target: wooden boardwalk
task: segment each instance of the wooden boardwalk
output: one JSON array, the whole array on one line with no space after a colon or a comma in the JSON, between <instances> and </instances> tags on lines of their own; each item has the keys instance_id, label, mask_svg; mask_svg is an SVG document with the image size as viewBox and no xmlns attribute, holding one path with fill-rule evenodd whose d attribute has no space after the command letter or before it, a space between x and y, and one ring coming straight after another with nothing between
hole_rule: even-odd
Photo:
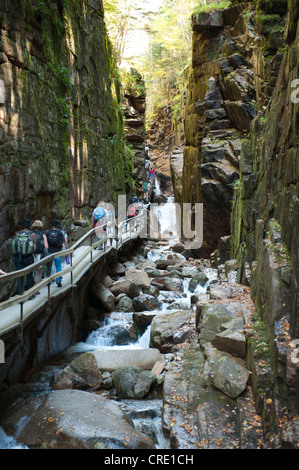
<instances>
[{"instance_id":1,"label":"wooden boardwalk","mask_svg":"<svg viewBox=\"0 0 299 470\"><path fill-rule=\"evenodd\" d=\"M71 265L65 265L63 270L59 273L54 273L49 277L43 278L41 282L36 285L22 295L16 295L5 301L0 303L0 338L17 328L22 327L24 322L44 308L51 299L57 298L62 294L75 287L77 282L85 275L94 264L114 249L119 250L127 243L137 237L140 229L145 221L145 214L141 214L130 221L130 226L127 231L127 224L123 223L122 227L118 227L118 239L111 238L100 241L94 235L94 228L89 232L72 247L60 253L71 255ZM0 277L0 284L6 280L14 280L20 276L20 271L16 271ZM41 261L21 271L24 273L32 271L34 266L46 264ZM55 277L62 275L62 287L57 287ZM29 299L32 295L38 293L33 299ZM56 257L61 255L57 253Z\"/></svg>"}]
</instances>

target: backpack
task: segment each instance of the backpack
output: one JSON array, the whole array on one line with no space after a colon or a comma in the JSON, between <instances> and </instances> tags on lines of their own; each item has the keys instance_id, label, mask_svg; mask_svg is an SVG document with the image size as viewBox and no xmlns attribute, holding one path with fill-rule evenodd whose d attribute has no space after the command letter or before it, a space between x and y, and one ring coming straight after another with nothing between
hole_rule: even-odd
<instances>
[{"instance_id":1,"label":"backpack","mask_svg":"<svg viewBox=\"0 0 299 470\"><path fill-rule=\"evenodd\" d=\"M46 236L48 241L49 247L58 248L62 248L64 236L63 237L63 232L59 229L51 228L53 229L49 229L46 233Z\"/></svg>"},{"instance_id":2,"label":"backpack","mask_svg":"<svg viewBox=\"0 0 299 470\"><path fill-rule=\"evenodd\" d=\"M43 234L42 232L37 230L32 232L36 235L36 248L35 252L38 254L40 254L44 253L44 243Z\"/></svg>"},{"instance_id":3,"label":"backpack","mask_svg":"<svg viewBox=\"0 0 299 470\"><path fill-rule=\"evenodd\" d=\"M30 237L31 232L27 232L19 231L17 235L13 241L13 254L21 259L24 256L29 256L33 254L34 249L34 245L33 241Z\"/></svg>"},{"instance_id":4,"label":"backpack","mask_svg":"<svg viewBox=\"0 0 299 470\"><path fill-rule=\"evenodd\" d=\"M98 221L107 214L106 210L102 207L101 206L97 207L94 211L94 221Z\"/></svg>"}]
</instances>

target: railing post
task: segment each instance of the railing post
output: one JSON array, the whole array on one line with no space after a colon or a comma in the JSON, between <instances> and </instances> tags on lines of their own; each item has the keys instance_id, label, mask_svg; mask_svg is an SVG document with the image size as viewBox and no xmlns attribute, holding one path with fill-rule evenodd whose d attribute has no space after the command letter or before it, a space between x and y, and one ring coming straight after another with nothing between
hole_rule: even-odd
<instances>
[{"instance_id":1,"label":"railing post","mask_svg":"<svg viewBox=\"0 0 299 470\"><path fill-rule=\"evenodd\" d=\"M93 261L92 248L90 251L90 260L92 264ZM92 241L92 233L90 236L90 248L91 248L93 244Z\"/></svg>"},{"instance_id":2,"label":"railing post","mask_svg":"<svg viewBox=\"0 0 299 470\"><path fill-rule=\"evenodd\" d=\"M72 268L71 271L71 285L73 285L73 270ZM70 256L70 261L71 269L72 267L72 258L73 254L71 251Z\"/></svg>"},{"instance_id":3,"label":"railing post","mask_svg":"<svg viewBox=\"0 0 299 470\"><path fill-rule=\"evenodd\" d=\"M23 306L24 302L22 301L21 300L20 307L20 325L24 324L23 323Z\"/></svg>"},{"instance_id":4,"label":"railing post","mask_svg":"<svg viewBox=\"0 0 299 470\"><path fill-rule=\"evenodd\" d=\"M48 288L48 307L50 307L51 296L50 292L51 282L52 282L51 279L47 286Z\"/></svg>"}]
</instances>

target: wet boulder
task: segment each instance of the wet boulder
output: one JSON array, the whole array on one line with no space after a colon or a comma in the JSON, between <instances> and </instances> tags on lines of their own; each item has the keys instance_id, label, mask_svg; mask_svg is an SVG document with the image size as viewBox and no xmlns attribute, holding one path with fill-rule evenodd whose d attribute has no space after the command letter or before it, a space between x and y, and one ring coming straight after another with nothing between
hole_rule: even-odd
<instances>
[{"instance_id":1,"label":"wet boulder","mask_svg":"<svg viewBox=\"0 0 299 470\"><path fill-rule=\"evenodd\" d=\"M188 284L189 291L194 292L199 284L201 286L203 287L207 282L209 280L205 273L201 272L199 272L195 274L194 275L190 281L189 282L189 286Z\"/></svg>"},{"instance_id":2,"label":"wet boulder","mask_svg":"<svg viewBox=\"0 0 299 470\"><path fill-rule=\"evenodd\" d=\"M157 287L161 290L171 291L178 292L182 292L183 290L183 280L177 277L166 276L162 278L155 278L152 280L152 284Z\"/></svg>"},{"instance_id":3,"label":"wet boulder","mask_svg":"<svg viewBox=\"0 0 299 470\"><path fill-rule=\"evenodd\" d=\"M81 355L70 363L68 366L55 372L50 382L51 389L78 389L85 390L90 388L99 389L103 381L100 369L98 368L96 359L92 353L88 352Z\"/></svg>"},{"instance_id":4,"label":"wet boulder","mask_svg":"<svg viewBox=\"0 0 299 470\"><path fill-rule=\"evenodd\" d=\"M131 312L134 310L133 307L133 303L131 298L125 295L124 295L118 300L116 308L117 311Z\"/></svg>"},{"instance_id":5,"label":"wet boulder","mask_svg":"<svg viewBox=\"0 0 299 470\"><path fill-rule=\"evenodd\" d=\"M156 315L160 314L160 310L154 310L152 311L151 311L134 312L133 316L133 320L141 331L145 331L148 326L149 326Z\"/></svg>"},{"instance_id":6,"label":"wet boulder","mask_svg":"<svg viewBox=\"0 0 299 470\"><path fill-rule=\"evenodd\" d=\"M154 318L151 325L150 346L158 349L163 353L171 352L174 345L182 343L193 334L194 327L190 325L189 311L177 310L179 311L171 311L168 313L162 313Z\"/></svg>"},{"instance_id":7,"label":"wet boulder","mask_svg":"<svg viewBox=\"0 0 299 470\"><path fill-rule=\"evenodd\" d=\"M159 295L159 291L158 287L152 285L148 288L143 288L143 292L144 294L148 294L153 296L157 298Z\"/></svg>"},{"instance_id":8,"label":"wet boulder","mask_svg":"<svg viewBox=\"0 0 299 470\"><path fill-rule=\"evenodd\" d=\"M182 269L182 273L184 277L192 277L198 274L199 273L199 269L195 266L183 266Z\"/></svg>"},{"instance_id":9,"label":"wet boulder","mask_svg":"<svg viewBox=\"0 0 299 470\"><path fill-rule=\"evenodd\" d=\"M214 379L214 386L222 391L231 398L235 398L239 395L245 390L249 376L249 371L244 367L232 360L227 357L223 357L223 358L219 360L215 368Z\"/></svg>"},{"instance_id":10,"label":"wet boulder","mask_svg":"<svg viewBox=\"0 0 299 470\"><path fill-rule=\"evenodd\" d=\"M137 367L141 368L145 370L151 370L156 362L164 361L164 357L157 348L136 349L116 349L98 350L92 351L96 359L98 368L103 372L112 372L119 368L126 366Z\"/></svg>"},{"instance_id":11,"label":"wet boulder","mask_svg":"<svg viewBox=\"0 0 299 470\"><path fill-rule=\"evenodd\" d=\"M203 305L197 304L196 319L196 323L200 329L200 342L203 343L207 341L212 342L217 334L224 330L223 329L222 325L228 322L233 319L238 318L238 316L242 316L242 307L239 303L235 302L236 303L225 304L221 304Z\"/></svg>"},{"instance_id":12,"label":"wet boulder","mask_svg":"<svg viewBox=\"0 0 299 470\"><path fill-rule=\"evenodd\" d=\"M117 297L120 294L125 294L131 298L133 298L139 295L141 290L140 286L134 282L127 279L122 279L117 281L116 281L111 285L110 290L113 295Z\"/></svg>"},{"instance_id":13,"label":"wet boulder","mask_svg":"<svg viewBox=\"0 0 299 470\"><path fill-rule=\"evenodd\" d=\"M124 265L117 261L113 262L114 263L109 264L109 268L108 270L110 275L115 276L115 275L119 276L118 275L122 276L125 275L126 269Z\"/></svg>"},{"instance_id":14,"label":"wet boulder","mask_svg":"<svg viewBox=\"0 0 299 470\"><path fill-rule=\"evenodd\" d=\"M131 269L127 271L126 270L125 277L128 281L133 282L142 288L149 289L150 287L150 279L148 275L145 271L138 269Z\"/></svg>"},{"instance_id":15,"label":"wet boulder","mask_svg":"<svg viewBox=\"0 0 299 470\"><path fill-rule=\"evenodd\" d=\"M221 325L222 332L216 334L212 342L212 343L217 349L225 351L231 354L241 358L246 358L246 340L244 328L244 322L242 317L239 317Z\"/></svg>"},{"instance_id":16,"label":"wet boulder","mask_svg":"<svg viewBox=\"0 0 299 470\"><path fill-rule=\"evenodd\" d=\"M118 369L112 373L112 383L116 390L117 395L121 398L141 399L145 397L155 385L157 379L155 374L150 371L137 367L122 367Z\"/></svg>"},{"instance_id":17,"label":"wet boulder","mask_svg":"<svg viewBox=\"0 0 299 470\"><path fill-rule=\"evenodd\" d=\"M106 311L111 312L115 309L115 298L113 294L102 282L98 281L94 281L92 284L92 292L95 298L96 298Z\"/></svg>"},{"instance_id":18,"label":"wet boulder","mask_svg":"<svg viewBox=\"0 0 299 470\"><path fill-rule=\"evenodd\" d=\"M155 262L156 268L161 270L165 270L166 269L170 266L174 266L176 263L177 262L173 259L163 260L165 259L161 259L156 261Z\"/></svg>"},{"instance_id":19,"label":"wet boulder","mask_svg":"<svg viewBox=\"0 0 299 470\"><path fill-rule=\"evenodd\" d=\"M154 444L152 440L134 428L131 420L121 409L117 404L98 395L79 390L55 390L44 395L28 399L12 414L2 424L7 433L15 436L17 440L30 448L39 449L154 449ZM20 421L23 425L19 426Z\"/></svg>"},{"instance_id":20,"label":"wet boulder","mask_svg":"<svg viewBox=\"0 0 299 470\"><path fill-rule=\"evenodd\" d=\"M151 295L147 294L143 294L136 297L133 300L133 306L135 311L140 312L152 310L158 310L161 305L160 301L155 297Z\"/></svg>"}]
</instances>

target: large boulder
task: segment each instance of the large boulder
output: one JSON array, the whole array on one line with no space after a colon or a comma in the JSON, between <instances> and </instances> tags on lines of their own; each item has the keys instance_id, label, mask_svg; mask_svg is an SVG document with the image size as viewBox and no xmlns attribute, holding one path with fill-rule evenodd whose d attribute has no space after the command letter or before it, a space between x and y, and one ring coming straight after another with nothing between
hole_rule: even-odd
<instances>
[{"instance_id":1,"label":"large boulder","mask_svg":"<svg viewBox=\"0 0 299 470\"><path fill-rule=\"evenodd\" d=\"M92 284L92 292L95 297L100 303L103 306L106 311L111 312L115 309L115 298L113 294L102 282L98 281L94 281Z\"/></svg>"},{"instance_id":2,"label":"large boulder","mask_svg":"<svg viewBox=\"0 0 299 470\"><path fill-rule=\"evenodd\" d=\"M150 279L148 275L145 271L141 270L133 269L131 269L127 271L126 270L125 277L128 281L133 282L142 288L149 289L150 287Z\"/></svg>"},{"instance_id":3,"label":"large boulder","mask_svg":"<svg viewBox=\"0 0 299 470\"><path fill-rule=\"evenodd\" d=\"M125 294L131 298L138 296L141 290L141 287L137 284L127 279L121 279L117 281L116 281L111 285L110 290L113 295L117 297L117 296L121 294Z\"/></svg>"},{"instance_id":4,"label":"large boulder","mask_svg":"<svg viewBox=\"0 0 299 470\"><path fill-rule=\"evenodd\" d=\"M70 363L68 366L55 372L50 382L51 389L81 389L83 390L91 388L95 389L100 388L103 381L101 372L98 367L97 362L93 354L88 352L81 355Z\"/></svg>"},{"instance_id":5,"label":"large boulder","mask_svg":"<svg viewBox=\"0 0 299 470\"><path fill-rule=\"evenodd\" d=\"M202 343L206 341L212 342L217 334L223 331L222 325L228 322L233 319L235 319L242 315L243 312L242 307L239 303L235 302L236 303L225 304L197 305L197 325L200 321L200 342Z\"/></svg>"},{"instance_id":6,"label":"large boulder","mask_svg":"<svg viewBox=\"0 0 299 470\"><path fill-rule=\"evenodd\" d=\"M188 287L188 288L190 292L194 292L199 284L201 286L203 287L208 281L209 280L205 273L201 272L199 272L195 274L189 282Z\"/></svg>"},{"instance_id":7,"label":"large boulder","mask_svg":"<svg viewBox=\"0 0 299 470\"><path fill-rule=\"evenodd\" d=\"M161 305L160 301L155 297L151 295L147 294L143 294L133 299L133 306L135 311L140 312L154 310L158 309Z\"/></svg>"},{"instance_id":8,"label":"large boulder","mask_svg":"<svg viewBox=\"0 0 299 470\"><path fill-rule=\"evenodd\" d=\"M122 398L141 399L145 397L153 387L156 383L156 375L150 371L137 367L129 367L123 367L118 369L112 373L112 378L113 386L115 387L117 395Z\"/></svg>"},{"instance_id":9,"label":"large boulder","mask_svg":"<svg viewBox=\"0 0 299 470\"><path fill-rule=\"evenodd\" d=\"M155 310L151 311L134 312L133 316L133 320L137 325L141 331L145 330L152 322L152 321L155 316L160 314L160 310Z\"/></svg>"},{"instance_id":10,"label":"large boulder","mask_svg":"<svg viewBox=\"0 0 299 470\"><path fill-rule=\"evenodd\" d=\"M179 311L172 311L155 316L151 325L150 346L159 349L163 353L171 352L174 345L182 343L193 333L193 327L189 323L190 319L189 315L189 311Z\"/></svg>"},{"instance_id":11,"label":"large boulder","mask_svg":"<svg viewBox=\"0 0 299 470\"><path fill-rule=\"evenodd\" d=\"M139 367L145 370L151 370L156 362L165 361L163 356L158 349L152 348L146 349L118 349L98 350L92 351L96 359L98 368L103 372L112 372L121 367L128 366Z\"/></svg>"},{"instance_id":12,"label":"large boulder","mask_svg":"<svg viewBox=\"0 0 299 470\"><path fill-rule=\"evenodd\" d=\"M214 376L214 384L216 388L220 389L224 393L230 397L235 398L239 395L245 390L249 376L249 371L244 367L231 360L227 357L223 357L223 358L219 360L216 366Z\"/></svg>"},{"instance_id":13,"label":"large boulder","mask_svg":"<svg viewBox=\"0 0 299 470\"><path fill-rule=\"evenodd\" d=\"M131 312L134 310L133 307L133 303L131 298L126 295L124 295L117 301L117 305L116 310L119 311L127 312Z\"/></svg>"},{"instance_id":14,"label":"large boulder","mask_svg":"<svg viewBox=\"0 0 299 470\"><path fill-rule=\"evenodd\" d=\"M157 278L152 279L152 284L157 287L161 290L164 290L178 292L182 292L183 290L183 280L177 277L172 277L168 275L168 276Z\"/></svg>"},{"instance_id":15,"label":"large boulder","mask_svg":"<svg viewBox=\"0 0 299 470\"><path fill-rule=\"evenodd\" d=\"M120 408L117 404L98 395L84 391L74 390L55 390L50 393L22 401L22 405L8 418L2 424L7 433L15 436L17 440L30 448L39 449L155 449L152 440L134 428L130 419ZM22 422L22 426L18 425Z\"/></svg>"},{"instance_id":16,"label":"large boulder","mask_svg":"<svg viewBox=\"0 0 299 470\"><path fill-rule=\"evenodd\" d=\"M225 351L231 354L241 358L246 358L246 339L244 329L244 322L242 316L225 323L220 327L225 330L221 332L216 334L212 342L212 343L217 349Z\"/></svg>"}]
</instances>

